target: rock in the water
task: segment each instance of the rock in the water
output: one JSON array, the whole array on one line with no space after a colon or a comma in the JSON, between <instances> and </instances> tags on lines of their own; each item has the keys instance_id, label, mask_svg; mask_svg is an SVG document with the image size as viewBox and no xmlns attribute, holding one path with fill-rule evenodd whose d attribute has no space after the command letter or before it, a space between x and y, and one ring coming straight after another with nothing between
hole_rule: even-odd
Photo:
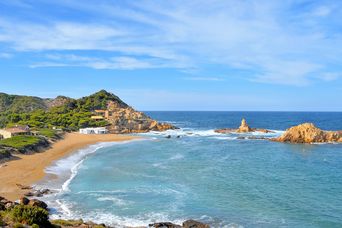
<instances>
[{"instance_id":1,"label":"rock in the water","mask_svg":"<svg viewBox=\"0 0 342 228\"><path fill-rule=\"evenodd\" d=\"M40 207L44 209L48 209L46 208L48 207L46 203L37 199L33 199L29 201L28 205Z\"/></svg>"},{"instance_id":2,"label":"rock in the water","mask_svg":"<svg viewBox=\"0 0 342 228\"><path fill-rule=\"evenodd\" d=\"M19 203L23 205L28 205L30 201L29 199L25 197L21 197L19 200Z\"/></svg>"},{"instance_id":3,"label":"rock in the water","mask_svg":"<svg viewBox=\"0 0 342 228\"><path fill-rule=\"evenodd\" d=\"M301 143L330 143L335 142L342 143L342 131L325 131L318 128L313 124L311 123L305 123L297 126L292 127L288 129L287 129L285 133L279 137L271 140L280 142Z\"/></svg>"},{"instance_id":4,"label":"rock in the water","mask_svg":"<svg viewBox=\"0 0 342 228\"><path fill-rule=\"evenodd\" d=\"M149 224L149 227L158 228L182 228L182 226L178 225L168 222L161 222L159 223Z\"/></svg>"},{"instance_id":5,"label":"rock in the water","mask_svg":"<svg viewBox=\"0 0 342 228\"><path fill-rule=\"evenodd\" d=\"M230 133L234 133L238 130L237 129L227 128L222 128L224 129L219 129L213 130L217 133L226 134Z\"/></svg>"},{"instance_id":6,"label":"rock in the water","mask_svg":"<svg viewBox=\"0 0 342 228\"><path fill-rule=\"evenodd\" d=\"M254 131L248 126L248 125L245 119L243 118L241 122L241 124L237 131L239 133L245 133Z\"/></svg>"},{"instance_id":7,"label":"rock in the water","mask_svg":"<svg viewBox=\"0 0 342 228\"><path fill-rule=\"evenodd\" d=\"M273 133L275 132L267 129L251 128L247 123L245 119L242 119L240 127L237 129L228 128L218 129L215 130L216 133L228 134L231 133L245 133L254 132L269 133Z\"/></svg>"},{"instance_id":8,"label":"rock in the water","mask_svg":"<svg viewBox=\"0 0 342 228\"><path fill-rule=\"evenodd\" d=\"M183 223L183 228L210 228L210 226L206 224L193 220L188 220L184 222Z\"/></svg>"}]
</instances>

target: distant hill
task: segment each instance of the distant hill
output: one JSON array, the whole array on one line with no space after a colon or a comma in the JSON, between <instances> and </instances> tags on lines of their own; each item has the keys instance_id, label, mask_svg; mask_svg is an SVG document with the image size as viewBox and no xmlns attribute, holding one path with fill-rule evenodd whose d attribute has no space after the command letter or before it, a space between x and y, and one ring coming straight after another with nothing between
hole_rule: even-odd
<instances>
[{"instance_id":1,"label":"distant hill","mask_svg":"<svg viewBox=\"0 0 342 228\"><path fill-rule=\"evenodd\" d=\"M174 125L159 123L141 112L136 111L117 96L104 90L102 90L91 95L83 97L79 99L74 99L63 96L59 96L54 99L49 99L29 96L9 95L4 93L0 93L0 127L10 126L19 124L22 125L28 125L34 128L49 128L56 127L73 131L80 128L106 126L109 131L113 133L120 133L143 132L153 130L160 131L174 128ZM103 110L108 114L102 118L96 119L91 117L97 115L94 110Z\"/></svg>"},{"instance_id":2,"label":"distant hill","mask_svg":"<svg viewBox=\"0 0 342 228\"><path fill-rule=\"evenodd\" d=\"M0 93L0 112L5 112L20 113L31 112L37 110L37 109L48 110L51 108L58 106L61 106L73 100L73 99L67 97L61 96L56 97L58 98L52 99L46 99L32 96L12 95L7 94L3 93Z\"/></svg>"}]
</instances>

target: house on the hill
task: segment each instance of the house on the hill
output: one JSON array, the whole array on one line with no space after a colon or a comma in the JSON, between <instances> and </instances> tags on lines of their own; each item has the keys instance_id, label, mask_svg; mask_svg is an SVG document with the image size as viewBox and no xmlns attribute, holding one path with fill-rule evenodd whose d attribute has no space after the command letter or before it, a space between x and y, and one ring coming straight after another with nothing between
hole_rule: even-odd
<instances>
[{"instance_id":1,"label":"house on the hill","mask_svg":"<svg viewBox=\"0 0 342 228\"><path fill-rule=\"evenodd\" d=\"M14 136L23 135L31 135L31 132L29 127L27 126L17 126L10 128L0 129L0 139L5 139L10 138Z\"/></svg>"},{"instance_id":2,"label":"house on the hill","mask_svg":"<svg viewBox=\"0 0 342 228\"><path fill-rule=\"evenodd\" d=\"M104 127L98 127L96 128L83 128L79 129L79 133L84 134L107 134L108 132L108 130Z\"/></svg>"}]
</instances>

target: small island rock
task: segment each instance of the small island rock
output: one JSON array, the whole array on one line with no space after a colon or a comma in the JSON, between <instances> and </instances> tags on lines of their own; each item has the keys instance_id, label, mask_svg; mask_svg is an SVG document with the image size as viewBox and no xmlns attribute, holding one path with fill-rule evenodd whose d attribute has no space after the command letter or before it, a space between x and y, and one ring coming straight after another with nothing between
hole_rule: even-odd
<instances>
[{"instance_id":1,"label":"small island rock","mask_svg":"<svg viewBox=\"0 0 342 228\"><path fill-rule=\"evenodd\" d=\"M286 130L286 132L278 138L272 139L272 141L284 142L297 143L331 143L333 142L342 143L342 131L325 131L318 128L312 123L304 123L297 126L292 127Z\"/></svg>"}]
</instances>

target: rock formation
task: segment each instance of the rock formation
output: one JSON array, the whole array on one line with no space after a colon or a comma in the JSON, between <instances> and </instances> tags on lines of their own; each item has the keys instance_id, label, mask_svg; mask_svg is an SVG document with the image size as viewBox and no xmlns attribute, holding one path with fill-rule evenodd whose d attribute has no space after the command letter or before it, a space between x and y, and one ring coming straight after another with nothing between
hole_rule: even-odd
<instances>
[{"instance_id":1,"label":"rock formation","mask_svg":"<svg viewBox=\"0 0 342 228\"><path fill-rule=\"evenodd\" d=\"M241 124L239 128L237 129L230 128L216 129L215 132L218 133L226 134L233 133L243 133L254 132L271 133L275 133L272 131L267 129L263 129L253 128L249 127L249 126L244 118L243 118L241 122Z\"/></svg>"},{"instance_id":2,"label":"rock formation","mask_svg":"<svg viewBox=\"0 0 342 228\"><path fill-rule=\"evenodd\" d=\"M237 131L237 133L242 133L251 132L253 131L248 125L245 119L243 118L241 122L241 124Z\"/></svg>"},{"instance_id":3,"label":"rock formation","mask_svg":"<svg viewBox=\"0 0 342 228\"><path fill-rule=\"evenodd\" d=\"M136 111L131 107L125 104L121 104L117 102L113 101L109 101L107 105L107 110L109 111L109 115L107 120L110 124L107 129L112 133L138 133L152 131L163 131L171 129L176 129L176 127L170 124L166 123L160 123L154 120L142 112Z\"/></svg>"},{"instance_id":4,"label":"rock formation","mask_svg":"<svg viewBox=\"0 0 342 228\"><path fill-rule=\"evenodd\" d=\"M286 130L286 132L278 138L272 139L272 141L284 142L297 143L330 143L335 142L342 143L342 131L325 131L318 128L313 124L311 123L304 123L297 126L292 127Z\"/></svg>"}]
</instances>

